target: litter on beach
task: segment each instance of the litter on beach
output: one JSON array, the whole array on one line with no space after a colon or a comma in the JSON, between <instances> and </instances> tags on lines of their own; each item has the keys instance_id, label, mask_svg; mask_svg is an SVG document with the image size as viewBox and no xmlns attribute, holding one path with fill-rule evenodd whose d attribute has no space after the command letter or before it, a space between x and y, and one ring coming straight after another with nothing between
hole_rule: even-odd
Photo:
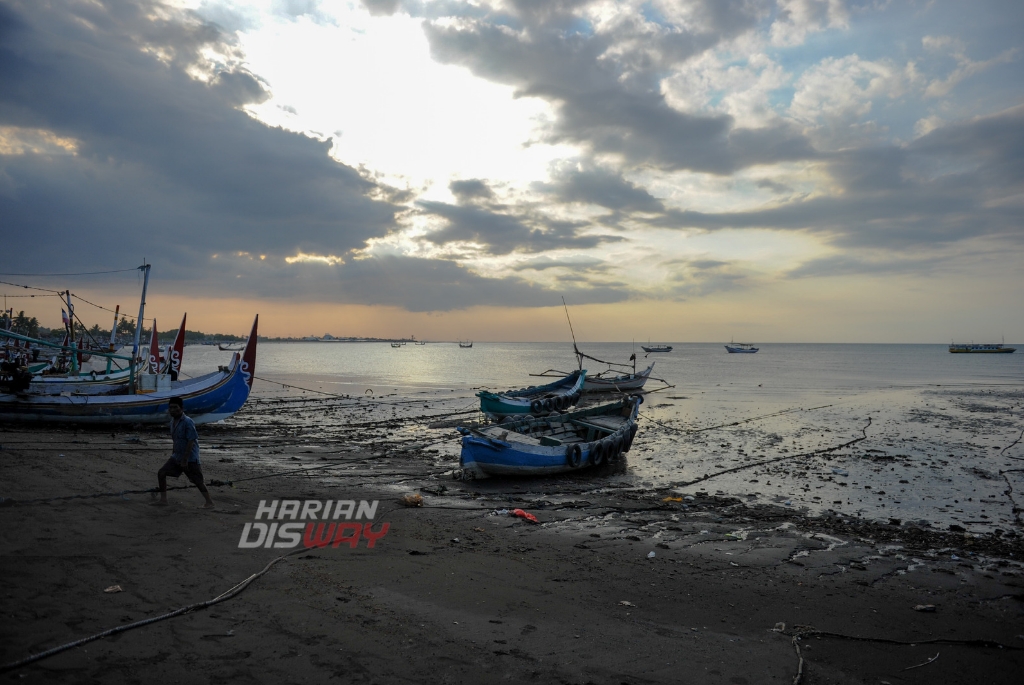
<instances>
[{"instance_id":1,"label":"litter on beach","mask_svg":"<svg viewBox=\"0 0 1024 685\"><path fill-rule=\"evenodd\" d=\"M410 507L423 507L423 497L417 493L415 494L408 494L402 497L399 501L403 506Z\"/></svg>"},{"instance_id":2,"label":"litter on beach","mask_svg":"<svg viewBox=\"0 0 1024 685\"><path fill-rule=\"evenodd\" d=\"M104 589L103 593L107 593L109 594L123 592L123 588L119 585L113 585Z\"/></svg>"},{"instance_id":3,"label":"litter on beach","mask_svg":"<svg viewBox=\"0 0 1024 685\"><path fill-rule=\"evenodd\" d=\"M511 515L520 518L524 519L533 523L539 523L538 519L534 515L527 512L521 509L516 509L511 512Z\"/></svg>"}]
</instances>

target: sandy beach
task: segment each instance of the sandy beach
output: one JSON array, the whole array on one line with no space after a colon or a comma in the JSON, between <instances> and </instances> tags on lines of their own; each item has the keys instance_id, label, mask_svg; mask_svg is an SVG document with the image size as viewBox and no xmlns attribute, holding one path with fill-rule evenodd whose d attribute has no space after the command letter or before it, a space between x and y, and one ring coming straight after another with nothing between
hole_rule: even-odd
<instances>
[{"instance_id":1,"label":"sandy beach","mask_svg":"<svg viewBox=\"0 0 1024 685\"><path fill-rule=\"evenodd\" d=\"M147 493L35 501L151 488L171 443L160 430L5 429L0 435L4 596L0 648L5 665L59 645L216 597L292 549L239 549L243 529L263 500L379 500L371 525L390 527L375 543L298 550L229 601L105 638L3 674L27 682L346 682L733 683L1017 683L1024 660L1024 543L1015 531L981 534L801 510L712 494L680 495L678 489L615 487L592 480L460 481L439 475L437 449L395 441L381 460L387 442L365 436L388 422L354 407L346 425L351 433L317 441L290 423L244 413L228 424L200 427L206 480L234 484L210 487L218 508L204 512L195 489L173 490L169 508L156 507ZM537 524L503 513L517 507L537 516ZM400 504L403 494L420 494L421 508Z\"/></svg>"}]
</instances>

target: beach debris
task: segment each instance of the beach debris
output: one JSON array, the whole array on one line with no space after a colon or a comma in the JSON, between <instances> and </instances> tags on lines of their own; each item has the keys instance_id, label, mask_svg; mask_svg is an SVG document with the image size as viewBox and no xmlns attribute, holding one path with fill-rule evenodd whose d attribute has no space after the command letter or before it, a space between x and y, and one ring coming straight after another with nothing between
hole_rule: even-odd
<instances>
[{"instance_id":1,"label":"beach debris","mask_svg":"<svg viewBox=\"0 0 1024 685\"><path fill-rule=\"evenodd\" d=\"M710 534L710 531L708 530L702 530L698 533L701 535L706 535Z\"/></svg>"},{"instance_id":2,"label":"beach debris","mask_svg":"<svg viewBox=\"0 0 1024 685\"><path fill-rule=\"evenodd\" d=\"M538 519L534 515L527 512L521 509L516 509L512 510L511 515L529 521L533 523L539 523Z\"/></svg>"},{"instance_id":3,"label":"beach debris","mask_svg":"<svg viewBox=\"0 0 1024 685\"><path fill-rule=\"evenodd\" d=\"M682 502L684 498L678 497L674 497L670 496L662 499L663 502Z\"/></svg>"},{"instance_id":4,"label":"beach debris","mask_svg":"<svg viewBox=\"0 0 1024 685\"><path fill-rule=\"evenodd\" d=\"M781 633L785 632L786 628L785 622L777 622L771 631Z\"/></svg>"},{"instance_id":5,"label":"beach debris","mask_svg":"<svg viewBox=\"0 0 1024 685\"><path fill-rule=\"evenodd\" d=\"M832 472L834 475L847 476L849 475L848 471L847 471L843 469L833 467Z\"/></svg>"},{"instance_id":6,"label":"beach debris","mask_svg":"<svg viewBox=\"0 0 1024 685\"><path fill-rule=\"evenodd\" d=\"M626 600L623 600L617 603L622 606L632 607L637 606L631 602Z\"/></svg>"},{"instance_id":7,"label":"beach debris","mask_svg":"<svg viewBox=\"0 0 1024 685\"><path fill-rule=\"evenodd\" d=\"M113 585L104 589L103 592L110 594L122 592L125 590L119 585Z\"/></svg>"},{"instance_id":8,"label":"beach debris","mask_svg":"<svg viewBox=\"0 0 1024 685\"><path fill-rule=\"evenodd\" d=\"M686 501L694 501L695 499L695 497L691 495L687 495L682 498Z\"/></svg>"},{"instance_id":9,"label":"beach debris","mask_svg":"<svg viewBox=\"0 0 1024 685\"><path fill-rule=\"evenodd\" d=\"M654 551L650 551L647 555L648 560L649 559L652 559L656 557L656 553Z\"/></svg>"},{"instance_id":10,"label":"beach debris","mask_svg":"<svg viewBox=\"0 0 1024 685\"><path fill-rule=\"evenodd\" d=\"M499 509L494 511L493 511L491 515L502 516L507 516L511 515L510 509Z\"/></svg>"},{"instance_id":11,"label":"beach debris","mask_svg":"<svg viewBox=\"0 0 1024 685\"><path fill-rule=\"evenodd\" d=\"M399 503L407 507L423 507L423 499L421 495L417 493L410 493L412 494L407 494L400 498Z\"/></svg>"},{"instance_id":12,"label":"beach debris","mask_svg":"<svg viewBox=\"0 0 1024 685\"><path fill-rule=\"evenodd\" d=\"M476 527L473 528L473 529L474 532L483 533L487 531L484 528Z\"/></svg>"},{"instance_id":13,"label":"beach debris","mask_svg":"<svg viewBox=\"0 0 1024 685\"><path fill-rule=\"evenodd\" d=\"M936 606L931 604L921 604L913 606L913 610L920 612L931 613L936 612Z\"/></svg>"},{"instance_id":14,"label":"beach debris","mask_svg":"<svg viewBox=\"0 0 1024 685\"><path fill-rule=\"evenodd\" d=\"M936 653L936 655L926 660L925 662L907 667L902 670L904 671L909 670L923 666L925 666L933 662L939 658L940 653Z\"/></svg>"},{"instance_id":15,"label":"beach debris","mask_svg":"<svg viewBox=\"0 0 1024 685\"><path fill-rule=\"evenodd\" d=\"M452 538L451 542L455 543L459 543L460 541L460 540L457 536L456 538Z\"/></svg>"}]
</instances>

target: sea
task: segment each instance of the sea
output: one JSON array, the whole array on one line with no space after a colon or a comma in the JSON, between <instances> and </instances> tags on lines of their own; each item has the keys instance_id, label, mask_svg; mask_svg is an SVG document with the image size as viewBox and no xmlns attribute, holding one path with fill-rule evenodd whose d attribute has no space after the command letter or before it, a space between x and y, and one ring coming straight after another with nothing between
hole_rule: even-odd
<instances>
[{"instance_id":1,"label":"sea","mask_svg":"<svg viewBox=\"0 0 1024 685\"><path fill-rule=\"evenodd\" d=\"M701 492L821 514L829 512L884 521L896 520L943 529L989 532L1014 528L1024 496L1024 349L1012 354L950 354L945 344L762 344L757 354L728 354L721 343L673 343L669 353L647 353L633 343L596 343L579 346L590 357L626 365L634 354L638 371L654 364L641 410L640 429L632 449L618 465L587 474L589 486L664 490L683 498ZM458 470L459 436L452 426L429 428L429 416L459 415L476 422L476 391L515 389L548 381L542 375L577 369L571 343L476 343L465 349L452 341L393 347L387 342L260 343L251 400L299 396L424 407L406 432L433 432L439 474ZM198 375L227 362L231 354L210 346L188 346L184 356L184 373ZM588 358L584 366L591 375L611 368Z\"/></svg>"}]
</instances>

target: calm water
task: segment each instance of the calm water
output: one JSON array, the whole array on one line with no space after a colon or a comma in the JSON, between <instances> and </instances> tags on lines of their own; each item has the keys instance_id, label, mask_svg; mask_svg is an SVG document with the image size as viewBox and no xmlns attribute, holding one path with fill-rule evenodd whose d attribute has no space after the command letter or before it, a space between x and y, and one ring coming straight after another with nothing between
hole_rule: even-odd
<instances>
[{"instance_id":1,"label":"calm water","mask_svg":"<svg viewBox=\"0 0 1024 685\"><path fill-rule=\"evenodd\" d=\"M819 512L830 509L872 518L921 520L942 528L952 523L977 531L1013 526L1012 502L1006 487L1024 493L1024 478L1015 469L1024 468L1024 442L1016 442L1024 429L1024 349L1009 355L952 355L945 345L766 344L754 355L728 354L721 344L675 344L672 353L646 355L636 346L638 369L655 362L653 375L674 386L647 395L640 434L624 465L600 474L586 474L594 483L675 488L680 494L704 490ZM430 399L434 408L451 410L475 407L474 390L518 388L539 382L527 374L576 368L570 345L549 343L477 343L469 350L450 342L392 348L388 343L264 343L258 351L256 397L299 393L278 383L340 395ZM184 370L194 376L226 362L231 354L210 347L190 346L185 351ZM684 483L709 474L770 459L826 449L866 435L867 439L845 450L753 467L688 486ZM584 352L602 359L625 362L634 349L629 343L584 345ZM454 431L438 431L449 468L456 465L460 445ZM603 369L592 361L586 366L592 373ZM648 391L663 384L651 380Z\"/></svg>"}]
</instances>

